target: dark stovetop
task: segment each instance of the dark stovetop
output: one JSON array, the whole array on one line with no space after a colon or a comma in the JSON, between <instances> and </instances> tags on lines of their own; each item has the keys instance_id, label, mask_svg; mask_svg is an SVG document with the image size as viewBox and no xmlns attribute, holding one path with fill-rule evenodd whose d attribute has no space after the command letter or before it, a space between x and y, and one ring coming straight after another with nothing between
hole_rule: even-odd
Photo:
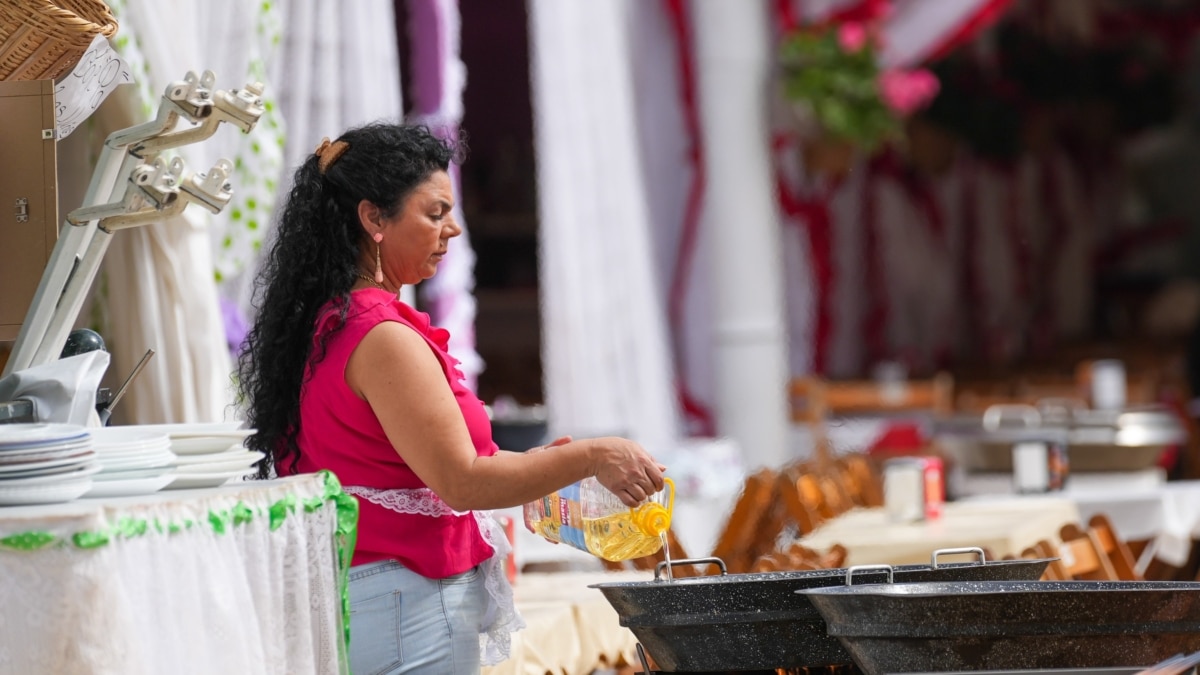
<instances>
[{"instance_id":1,"label":"dark stovetop","mask_svg":"<svg viewBox=\"0 0 1200 675\"><path fill-rule=\"evenodd\" d=\"M638 675L862 675L862 671L853 662L842 665L780 669L774 670L752 670L693 672L676 671L672 673L646 669L635 671ZM949 671L933 673L906 673L903 675L1133 675L1146 672L1148 668L1128 667L1102 667L1098 668L1005 670L977 671ZM1200 675L1195 667L1189 667L1179 675ZM642 646L638 644L639 657L646 659Z\"/></svg>"},{"instance_id":2,"label":"dark stovetop","mask_svg":"<svg viewBox=\"0 0 1200 675\"><path fill-rule=\"evenodd\" d=\"M907 675L1132 675L1146 670L1146 668L1128 667L1105 667L1103 668L1054 669L1004 670L959 672L931 673L915 673Z\"/></svg>"},{"instance_id":3,"label":"dark stovetop","mask_svg":"<svg viewBox=\"0 0 1200 675\"><path fill-rule=\"evenodd\" d=\"M663 671L649 671L648 675L862 675L861 671L852 663L838 666L798 668L773 670L749 670L706 672L692 672L676 671L670 674ZM1113 673L1110 675L1128 675L1125 673ZM635 671L635 675L641 675L641 671Z\"/></svg>"}]
</instances>

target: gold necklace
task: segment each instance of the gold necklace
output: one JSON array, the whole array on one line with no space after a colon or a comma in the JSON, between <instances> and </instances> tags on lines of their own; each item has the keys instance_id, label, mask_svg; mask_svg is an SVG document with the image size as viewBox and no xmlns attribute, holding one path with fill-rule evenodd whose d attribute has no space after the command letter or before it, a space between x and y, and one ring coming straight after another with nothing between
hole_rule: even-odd
<instances>
[{"instance_id":1,"label":"gold necklace","mask_svg":"<svg viewBox=\"0 0 1200 675\"><path fill-rule=\"evenodd\" d=\"M360 272L357 276L358 278L368 282L377 288L387 291L386 287L379 283L374 278Z\"/></svg>"}]
</instances>

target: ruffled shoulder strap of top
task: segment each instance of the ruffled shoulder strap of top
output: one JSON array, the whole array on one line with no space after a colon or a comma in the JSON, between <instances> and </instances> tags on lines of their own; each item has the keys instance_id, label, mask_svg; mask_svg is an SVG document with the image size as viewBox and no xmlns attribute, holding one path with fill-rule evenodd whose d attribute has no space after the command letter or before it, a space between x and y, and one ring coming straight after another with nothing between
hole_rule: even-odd
<instances>
[{"instance_id":1,"label":"ruffled shoulder strap of top","mask_svg":"<svg viewBox=\"0 0 1200 675\"><path fill-rule=\"evenodd\" d=\"M442 328L432 325L430 316L426 313L417 310L398 299L394 299L390 308L395 310L397 317L403 322L411 326L444 352L448 349L449 332Z\"/></svg>"},{"instance_id":2,"label":"ruffled shoulder strap of top","mask_svg":"<svg viewBox=\"0 0 1200 675\"><path fill-rule=\"evenodd\" d=\"M425 338L444 365L448 378L460 381L465 378L459 367L460 362L449 353L449 331L443 328L432 325L430 316L426 313L419 311L397 299L392 303L397 319L410 326Z\"/></svg>"},{"instance_id":3,"label":"ruffled shoulder strap of top","mask_svg":"<svg viewBox=\"0 0 1200 675\"><path fill-rule=\"evenodd\" d=\"M376 325L384 321L393 321L407 325L423 337L446 367L448 375L456 379L462 379L459 363L448 351L449 331L432 325L430 315L419 311L398 299L394 294L378 289L362 289L351 293L343 328L338 340L346 339L351 344L356 344ZM343 326L341 315L341 303L337 299L329 301L319 314L314 333L314 343L330 332Z\"/></svg>"}]
</instances>

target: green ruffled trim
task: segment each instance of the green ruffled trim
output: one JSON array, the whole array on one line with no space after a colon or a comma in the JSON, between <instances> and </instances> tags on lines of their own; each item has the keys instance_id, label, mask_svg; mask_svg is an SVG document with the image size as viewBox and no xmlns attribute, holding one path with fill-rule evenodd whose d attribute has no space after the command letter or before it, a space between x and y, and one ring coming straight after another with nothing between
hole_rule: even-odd
<instances>
[{"instance_id":1,"label":"green ruffled trim","mask_svg":"<svg viewBox=\"0 0 1200 675\"><path fill-rule=\"evenodd\" d=\"M350 645L350 606L348 590L349 572L356 543L359 506L357 499L343 491L339 481L330 471L321 471L325 482L324 499L335 503L337 511L337 523L335 529L335 542L338 554L339 572L338 582L342 604L342 614L345 649L343 655L342 672L348 672L348 657ZM310 504L306 503L306 511Z\"/></svg>"},{"instance_id":2,"label":"green ruffled trim","mask_svg":"<svg viewBox=\"0 0 1200 675\"><path fill-rule=\"evenodd\" d=\"M268 507L256 509L240 501L231 509L210 511L207 517L208 522L216 534L223 535L232 528L246 524L259 516L267 516L271 532L277 530L291 513L302 507L307 514L331 502L336 509L334 542L337 553L339 594L341 598L344 650L340 657L343 672L347 672L350 635L348 582L349 571L356 541L359 506L357 500L344 492L336 476L328 471L320 471L324 489L322 495L301 501L295 494L289 493ZM145 535L152 528L159 533L174 534L194 527L197 522L190 519L174 522L123 517L110 527L101 530L79 532L66 537L43 531L22 532L0 538L0 549L19 551L36 551L44 548L71 545L84 550L94 549L106 545L115 539L129 539Z\"/></svg>"},{"instance_id":3,"label":"green ruffled trim","mask_svg":"<svg viewBox=\"0 0 1200 675\"><path fill-rule=\"evenodd\" d=\"M40 549L54 543L57 539L53 534L42 532L27 532L0 538L0 547L9 548L18 550L31 551Z\"/></svg>"}]
</instances>

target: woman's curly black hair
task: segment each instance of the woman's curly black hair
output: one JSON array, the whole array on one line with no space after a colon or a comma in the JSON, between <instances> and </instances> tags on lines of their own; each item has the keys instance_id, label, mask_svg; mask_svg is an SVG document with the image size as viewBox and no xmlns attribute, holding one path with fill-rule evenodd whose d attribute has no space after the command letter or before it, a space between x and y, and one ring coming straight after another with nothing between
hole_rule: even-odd
<instances>
[{"instance_id":1,"label":"woman's curly black hair","mask_svg":"<svg viewBox=\"0 0 1200 675\"><path fill-rule=\"evenodd\" d=\"M365 199L381 208L386 218L398 213L413 190L438 171L446 170L463 146L437 137L423 126L376 123L348 130L339 139L350 147L321 174L316 154L309 156L298 169L263 266L255 281L256 317L239 360L238 375L247 424L258 431L247 440L247 446L267 455L259 465L258 476L263 479L281 467L292 473L301 454L296 439L300 428L299 403L305 370L311 355L314 364L323 358L328 334L317 347L317 354L311 354L315 324L320 309L332 300L344 321L349 302L349 293L356 280L367 235L359 223L358 204Z\"/></svg>"}]
</instances>

